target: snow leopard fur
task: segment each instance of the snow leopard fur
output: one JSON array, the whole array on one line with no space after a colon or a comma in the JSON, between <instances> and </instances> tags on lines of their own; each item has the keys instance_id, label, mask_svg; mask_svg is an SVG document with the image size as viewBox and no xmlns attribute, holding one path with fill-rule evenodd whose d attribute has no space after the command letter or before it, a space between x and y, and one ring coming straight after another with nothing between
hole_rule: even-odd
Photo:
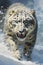
<instances>
[{"instance_id":1,"label":"snow leopard fur","mask_svg":"<svg viewBox=\"0 0 43 65\"><path fill-rule=\"evenodd\" d=\"M37 33L37 20L35 15L35 11L32 9L28 8L24 5L20 3L15 3L11 5L8 9L5 16L4 29L5 37L5 41L6 41L9 48L12 54L12 56L13 56L18 59L21 59L23 55L28 59L29 58L31 58L31 54L35 44Z\"/></svg>"}]
</instances>

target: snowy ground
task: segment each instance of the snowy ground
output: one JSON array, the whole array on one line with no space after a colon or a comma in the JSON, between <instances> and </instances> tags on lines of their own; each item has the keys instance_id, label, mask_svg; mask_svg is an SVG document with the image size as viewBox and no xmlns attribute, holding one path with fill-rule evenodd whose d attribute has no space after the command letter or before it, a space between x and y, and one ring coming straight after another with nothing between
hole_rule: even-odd
<instances>
[{"instance_id":1,"label":"snowy ground","mask_svg":"<svg viewBox=\"0 0 43 65\"><path fill-rule=\"evenodd\" d=\"M34 0L35 4L34 2L35 6L35 8L38 21L38 32L36 44L33 51L32 56L32 61L19 61L15 59L12 57L11 58L10 50L9 52L4 44L3 39L4 36L2 32L0 32L0 65L43 65L43 0Z\"/></svg>"},{"instance_id":2,"label":"snowy ground","mask_svg":"<svg viewBox=\"0 0 43 65\"><path fill-rule=\"evenodd\" d=\"M10 53L10 51L8 51L7 46L6 48L4 41L3 43L4 40L3 39L4 35L1 31L0 40L0 65L13 65L11 64L15 65L19 64L17 65L42 65L43 63L43 57L42 59L43 55L42 53L43 47L42 45L38 45L36 44L32 54L32 61L18 61L18 60L13 58ZM2 40L3 40L3 41L2 42Z\"/></svg>"},{"instance_id":3,"label":"snowy ground","mask_svg":"<svg viewBox=\"0 0 43 65\"><path fill-rule=\"evenodd\" d=\"M10 51L9 52L6 46L5 46L3 42L0 41L1 45L0 43L0 65L40 65L38 63L33 61L34 62L28 61L19 61L11 56ZM4 34L0 35L2 38L3 35ZM2 40L2 39L1 38L1 40Z\"/></svg>"}]
</instances>

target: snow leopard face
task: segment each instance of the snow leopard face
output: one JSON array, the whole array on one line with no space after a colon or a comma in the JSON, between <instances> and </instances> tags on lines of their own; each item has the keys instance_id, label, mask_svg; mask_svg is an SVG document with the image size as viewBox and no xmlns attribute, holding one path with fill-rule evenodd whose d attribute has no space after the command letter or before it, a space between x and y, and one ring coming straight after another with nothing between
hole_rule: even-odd
<instances>
[{"instance_id":1,"label":"snow leopard face","mask_svg":"<svg viewBox=\"0 0 43 65\"><path fill-rule=\"evenodd\" d=\"M8 33L6 34L15 34L18 40L20 41L24 41L27 37L29 34L30 36L30 32L31 34L34 30L36 25L34 16L33 15L34 11L27 8L22 5L20 7L19 5L17 6L18 5L14 5L10 7L7 13L5 20L5 26L6 24L5 29L7 30L4 30Z\"/></svg>"}]
</instances>

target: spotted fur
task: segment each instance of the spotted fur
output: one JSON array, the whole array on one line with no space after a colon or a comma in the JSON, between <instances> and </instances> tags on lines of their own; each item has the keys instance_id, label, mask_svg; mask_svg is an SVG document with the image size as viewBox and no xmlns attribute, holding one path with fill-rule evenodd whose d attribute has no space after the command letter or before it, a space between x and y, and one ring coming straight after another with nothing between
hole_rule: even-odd
<instances>
[{"instance_id":1,"label":"spotted fur","mask_svg":"<svg viewBox=\"0 0 43 65\"><path fill-rule=\"evenodd\" d=\"M31 54L35 44L37 32L37 22L35 14L35 11L30 9L26 7L22 4L21 3L18 3L14 4L9 7L5 16L4 30L5 34L5 41L8 42L9 47L12 53L12 56L16 57L17 59L21 59L21 58L23 54L26 58L27 56L27 59L31 57ZM21 48L22 46L22 50Z\"/></svg>"}]
</instances>

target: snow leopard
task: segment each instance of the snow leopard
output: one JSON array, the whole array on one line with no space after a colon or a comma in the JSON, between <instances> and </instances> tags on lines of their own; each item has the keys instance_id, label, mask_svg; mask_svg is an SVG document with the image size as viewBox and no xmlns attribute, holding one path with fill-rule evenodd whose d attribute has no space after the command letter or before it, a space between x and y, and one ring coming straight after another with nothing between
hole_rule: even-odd
<instances>
[{"instance_id":1,"label":"snow leopard","mask_svg":"<svg viewBox=\"0 0 43 65\"><path fill-rule=\"evenodd\" d=\"M24 5L20 3L15 3L10 6L9 7L7 10L5 17L4 24L4 29L5 39L5 43L6 41L9 49L10 49L11 53L11 54L14 58L18 59L18 60L22 58L23 56L27 59L31 58L32 51L34 47L36 41L37 31L37 21L35 13L35 10L33 9L29 9L31 8L27 7Z\"/></svg>"}]
</instances>

